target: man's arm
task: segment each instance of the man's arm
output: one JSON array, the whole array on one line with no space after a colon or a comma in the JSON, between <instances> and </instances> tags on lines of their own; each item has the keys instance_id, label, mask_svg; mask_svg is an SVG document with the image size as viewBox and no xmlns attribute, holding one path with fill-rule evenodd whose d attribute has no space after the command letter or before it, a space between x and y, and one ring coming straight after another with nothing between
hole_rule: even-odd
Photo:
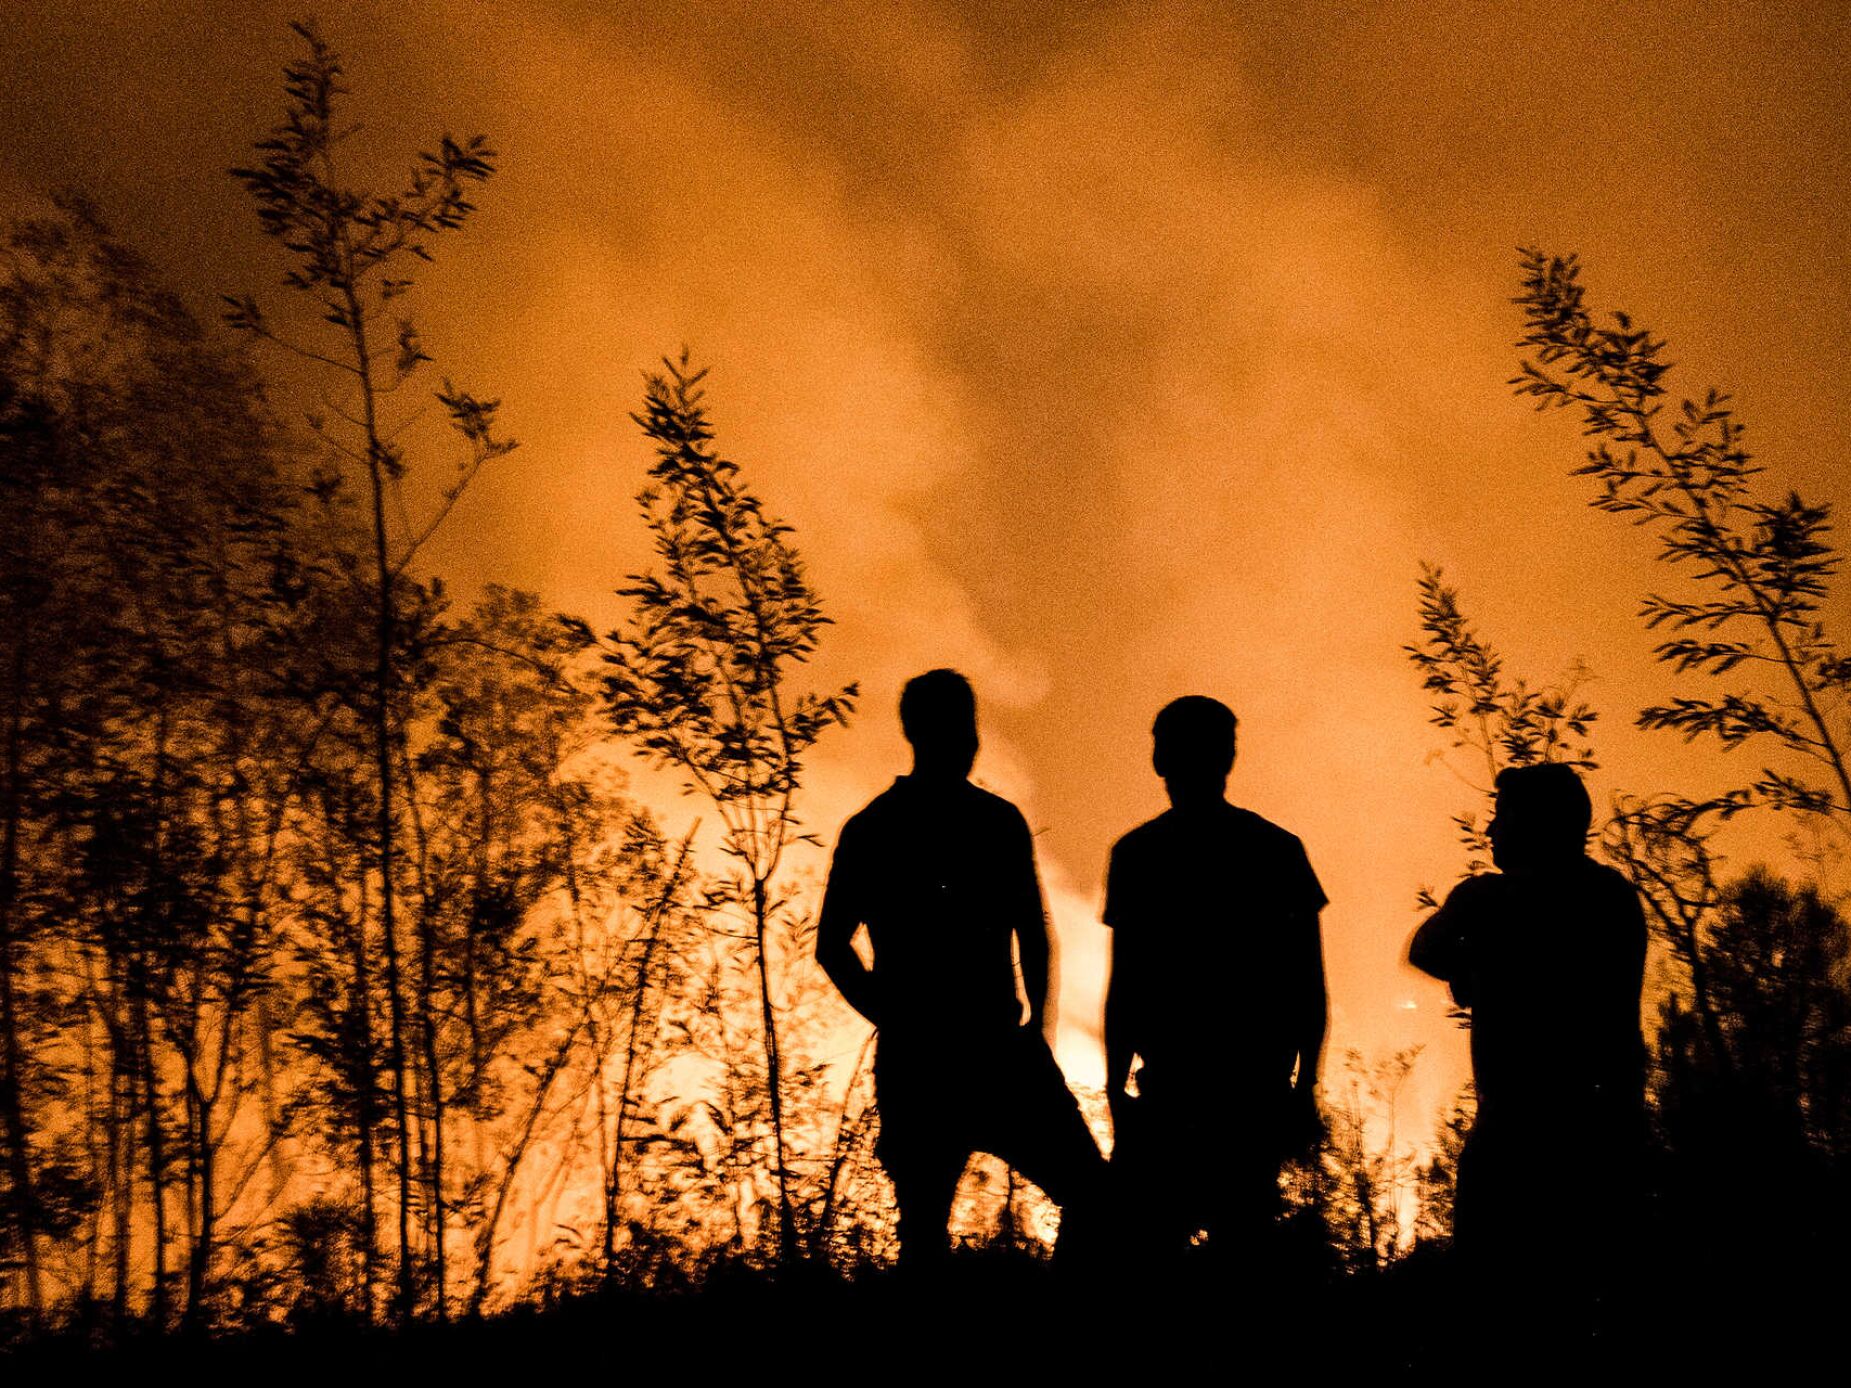
<instances>
[{"instance_id":1,"label":"man's arm","mask_svg":"<svg viewBox=\"0 0 1851 1388\"><path fill-rule=\"evenodd\" d=\"M1639 893L1629 882L1618 887L1611 916L1614 945L1604 999L1605 1026L1609 1031L1604 1058L1608 1066L1614 1099L1633 1105L1643 1097L1646 1056L1640 1022L1640 1015L1647 948L1648 930Z\"/></svg>"},{"instance_id":2,"label":"man's arm","mask_svg":"<svg viewBox=\"0 0 1851 1388\"><path fill-rule=\"evenodd\" d=\"M1462 971L1465 952L1462 913L1456 904L1463 882L1449 896L1446 902L1418 927L1408 945L1407 962L1416 969L1444 982L1453 983Z\"/></svg>"},{"instance_id":3,"label":"man's arm","mask_svg":"<svg viewBox=\"0 0 1851 1388\"><path fill-rule=\"evenodd\" d=\"M1110 950L1108 983L1104 1006L1103 1028L1106 1063L1106 1095L1116 1130L1124 1102L1128 1099L1126 1087L1136 1052L1130 1000L1135 994L1136 983L1132 977L1134 949L1127 948L1120 932L1114 928Z\"/></svg>"},{"instance_id":4,"label":"man's arm","mask_svg":"<svg viewBox=\"0 0 1851 1388\"><path fill-rule=\"evenodd\" d=\"M1293 1091L1305 1103L1315 1102L1328 1021L1328 994L1323 954L1319 911L1313 910L1296 918L1290 927L1304 954L1295 972L1298 996L1293 1011L1296 1023L1293 1041L1298 1069Z\"/></svg>"},{"instance_id":5,"label":"man's arm","mask_svg":"<svg viewBox=\"0 0 1851 1388\"><path fill-rule=\"evenodd\" d=\"M1126 888L1124 860L1116 844L1108 861L1105 898L1102 919L1111 932L1108 981L1104 1005L1103 1032L1106 1060L1106 1095L1116 1131L1120 1125L1122 1107L1127 1100L1126 1085L1137 1053L1133 1002L1144 982L1138 976L1136 932L1128 940L1122 929Z\"/></svg>"},{"instance_id":6,"label":"man's arm","mask_svg":"<svg viewBox=\"0 0 1851 1388\"><path fill-rule=\"evenodd\" d=\"M879 1026L878 990L872 971L865 965L853 945L854 934L862 923L861 899L857 886L859 875L853 841L845 829L835 853L818 920L815 958L848 1003L872 1024Z\"/></svg>"},{"instance_id":7,"label":"man's arm","mask_svg":"<svg viewBox=\"0 0 1851 1388\"><path fill-rule=\"evenodd\" d=\"M1282 926L1289 947L1283 984L1288 993L1290 1029L1286 1038L1292 1048L1296 1072L1293 1081L1291 1111L1282 1133L1285 1155L1300 1155L1314 1149L1326 1132L1317 1094L1328 1021L1328 996L1321 928L1321 910L1329 902L1301 842L1294 840L1295 860L1290 875L1296 879L1287 889L1287 908Z\"/></svg>"},{"instance_id":8,"label":"man's arm","mask_svg":"<svg viewBox=\"0 0 1851 1388\"><path fill-rule=\"evenodd\" d=\"M1475 975L1472 963L1471 938L1474 918L1482 914L1486 903L1485 891L1495 878L1479 876L1466 878L1450 891L1444 903L1419 927L1409 942L1408 962L1417 969L1448 984L1455 1004L1470 1008L1475 1001Z\"/></svg>"},{"instance_id":9,"label":"man's arm","mask_svg":"<svg viewBox=\"0 0 1851 1388\"><path fill-rule=\"evenodd\" d=\"M1049 922L1034 861L1032 837L1026 823L1021 821L1021 877L1016 890L1021 894L1015 917L1019 964L1030 1012L1024 1026L1045 1030L1052 1007L1052 960L1054 949Z\"/></svg>"}]
</instances>

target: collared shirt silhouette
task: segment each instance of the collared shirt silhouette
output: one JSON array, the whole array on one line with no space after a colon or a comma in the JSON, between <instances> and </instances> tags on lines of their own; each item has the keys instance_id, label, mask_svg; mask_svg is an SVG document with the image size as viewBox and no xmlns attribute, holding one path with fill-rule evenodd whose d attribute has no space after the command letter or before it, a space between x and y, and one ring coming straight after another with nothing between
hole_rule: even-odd
<instances>
[{"instance_id":1,"label":"collared shirt silhouette","mask_svg":"<svg viewBox=\"0 0 1851 1388\"><path fill-rule=\"evenodd\" d=\"M1584 849L1592 808L1578 776L1567 765L1547 764L1504 770L1497 779L1497 809L1489 831L1498 872L1467 878L1415 932L1407 955L1413 966L1448 983L1456 1002L1471 1011L1471 1054L1478 1109L1457 1174L1456 1233L1462 1252L1534 1262L1552 1245L1589 1267L1628 1216L1642 1135L1644 1051L1639 1015L1648 935L1637 891L1620 873L1589 858ZM1537 1209L1546 1203L1550 1227L1546 1238L1538 1226Z\"/></svg>"},{"instance_id":2,"label":"collared shirt silhouette","mask_svg":"<svg viewBox=\"0 0 1851 1388\"><path fill-rule=\"evenodd\" d=\"M895 1186L903 1262L933 1261L946 1251L946 1224L959 1178L972 1152L986 1151L1005 1159L1062 1205L1093 1206L1103 1161L1043 1035L1049 972L1049 934L1028 826L1016 807L967 780L977 749L974 696L961 674L938 669L908 682L901 701L902 724L914 750L914 768L848 821L838 838L818 927L817 958L845 998L878 1029L874 1077L881 1124L877 1151ZM874 962L866 966L852 944L859 926L867 927ZM1017 955L1027 1004L1017 992Z\"/></svg>"},{"instance_id":3,"label":"collared shirt silhouette","mask_svg":"<svg viewBox=\"0 0 1851 1388\"><path fill-rule=\"evenodd\" d=\"M1219 701L1191 695L1164 707L1153 726L1153 765L1170 795L1171 809L1123 836L1111 852L1103 919L1113 932L1111 977L1106 1004L1107 1091L1115 1122L1114 1172L1134 1233L1158 1251L1180 1248L1199 1229L1240 1244L1273 1214L1279 1162L1289 1147L1316 1130L1316 1082L1327 1008L1318 914L1327 900L1299 839L1284 829L1225 800L1225 785L1234 760L1236 719ZM1126 1088L1134 1060L1141 1060L1135 1100Z\"/></svg>"}]
</instances>

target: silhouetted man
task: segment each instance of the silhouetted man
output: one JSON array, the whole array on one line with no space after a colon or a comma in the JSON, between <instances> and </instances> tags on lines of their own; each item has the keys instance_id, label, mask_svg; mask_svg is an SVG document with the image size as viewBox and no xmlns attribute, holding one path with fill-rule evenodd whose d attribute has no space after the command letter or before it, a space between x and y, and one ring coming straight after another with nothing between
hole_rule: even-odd
<instances>
[{"instance_id":1,"label":"silhouetted man","mask_svg":"<svg viewBox=\"0 0 1851 1388\"><path fill-rule=\"evenodd\" d=\"M963 675L941 668L912 679L903 690L899 717L913 752L913 768L846 823L838 839L818 927L817 959L849 1003L878 1028L874 1079L881 1126L877 1151L895 1187L903 1265L934 1264L946 1253L948 1217L960 1175L973 1152L986 1150L1008 1162L1064 1207L1064 1233L1096 1214L1104 1161L1044 1037L1050 944L1029 829L1017 808L967 780L978 746L974 695ZM865 923L874 962L865 966L852 941ZM1017 992L1017 954L1026 1000Z\"/></svg>"},{"instance_id":2,"label":"silhouetted man","mask_svg":"<svg viewBox=\"0 0 1851 1388\"><path fill-rule=\"evenodd\" d=\"M1172 808L1123 836L1111 851L1103 919L1113 931L1111 973L1105 1010L1108 1097L1114 1120L1113 1172L1133 1240L1151 1254L1181 1251L1197 1231L1207 1231L1211 1247L1250 1257L1277 1209L1279 1164L1289 1149L1318 1131L1316 1087L1328 1011L1318 914L1327 900L1298 838L1255 813L1228 803L1224 791L1235 758L1236 718L1225 704L1191 695L1163 707L1153 726L1153 766L1167 789ZM1141 1059L1134 1098L1126 1089L1134 1059Z\"/></svg>"},{"instance_id":3,"label":"silhouetted man","mask_svg":"<svg viewBox=\"0 0 1851 1388\"><path fill-rule=\"evenodd\" d=\"M1620 873L1587 857L1585 847L1592 807L1580 778L1567 765L1540 764L1500 772L1490 836L1497 872L1465 879L1418 929L1409 944L1409 963L1450 985L1455 1002L1471 1011L1470 1043L1478 1112L1459 1161L1455 1224L1461 1254L1543 1287L1576 1266L1597 1275L1625 1245L1624 1226L1631 1217L1643 1120L1643 1047L1640 1010L1647 932L1637 891Z\"/></svg>"}]
</instances>

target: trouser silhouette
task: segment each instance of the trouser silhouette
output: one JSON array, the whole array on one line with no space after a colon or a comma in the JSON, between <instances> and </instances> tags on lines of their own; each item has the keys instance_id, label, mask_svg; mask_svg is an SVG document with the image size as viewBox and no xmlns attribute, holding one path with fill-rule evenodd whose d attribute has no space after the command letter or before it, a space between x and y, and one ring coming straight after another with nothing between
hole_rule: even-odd
<instances>
[{"instance_id":1,"label":"trouser silhouette","mask_svg":"<svg viewBox=\"0 0 1851 1388\"><path fill-rule=\"evenodd\" d=\"M1180 1256L1204 1233L1216 1254L1263 1258L1266 1238L1281 1205L1278 1185L1286 1087L1267 1086L1239 1100L1208 1086L1200 1096L1186 1092L1135 1098L1120 1105L1111 1164L1111 1190L1121 1248L1134 1269Z\"/></svg>"},{"instance_id":2,"label":"trouser silhouette","mask_svg":"<svg viewBox=\"0 0 1851 1388\"><path fill-rule=\"evenodd\" d=\"M1066 1262L1081 1257L1095 1242L1102 1206L1105 1166L1093 1136L1043 1036L1034 1029L1013 1029L988 1044L947 1043L931 1038L879 1038L874 1075L881 1123L877 1152L894 1186L899 1215L901 1265L915 1267L939 1262L948 1252L947 1225L958 1182L970 1156L979 1151L999 1157L1040 1188L1062 1209L1062 1231L1056 1255Z\"/></svg>"},{"instance_id":3,"label":"trouser silhouette","mask_svg":"<svg viewBox=\"0 0 1851 1388\"><path fill-rule=\"evenodd\" d=\"M1611 1304L1626 1295L1640 1251L1644 1110L1556 1104L1536 1112L1513 1112L1482 1106L1458 1160L1454 1238L1476 1287L1496 1287L1506 1313L1539 1318L1578 1313L1594 1303Z\"/></svg>"}]
</instances>

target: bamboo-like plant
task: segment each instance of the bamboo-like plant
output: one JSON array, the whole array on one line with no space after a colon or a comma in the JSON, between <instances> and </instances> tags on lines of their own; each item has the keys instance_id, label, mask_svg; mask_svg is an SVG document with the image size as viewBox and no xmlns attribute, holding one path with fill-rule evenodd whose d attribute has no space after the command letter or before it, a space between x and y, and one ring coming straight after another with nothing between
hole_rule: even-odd
<instances>
[{"instance_id":1,"label":"bamboo-like plant","mask_svg":"<svg viewBox=\"0 0 1851 1388\"><path fill-rule=\"evenodd\" d=\"M409 521L400 488L410 463L385 410L388 397L430 358L401 302L437 236L460 229L475 210L468 191L493 174L495 154L483 137L442 138L434 151L423 152L404 188L380 193L347 184L343 148L356 129L339 120L338 100L347 94L341 60L311 24L295 24L308 52L285 67L286 116L257 147L260 162L231 171L256 203L261 226L291 257L282 283L312 305L314 338L298 338L275 323L251 296L226 297L229 324L332 374L343 394L308 419L335 464L327 485L336 488L344 471L360 477L371 528L371 570L365 587L372 610L373 663L365 699L375 783L374 855L379 948L384 967L397 1180L397 1317L410 1318L417 1295L411 1220L421 1196L429 1203L438 1312L444 1315L446 1288L442 1082L435 1037L434 946L420 934L417 1013L411 1016L404 997L399 932L404 676L400 611L409 568L483 466L511 451L515 444L496 433L496 404L446 382L434 393L466 450L457 474L428 517ZM414 1187L411 1061L407 1058L415 1021L423 1054L422 1086L433 1145L424 1192ZM369 1160L376 1115L362 1118L362 1160ZM370 972L369 949L356 951L356 968Z\"/></svg>"},{"instance_id":2,"label":"bamboo-like plant","mask_svg":"<svg viewBox=\"0 0 1851 1388\"><path fill-rule=\"evenodd\" d=\"M805 837L796 810L805 756L829 727L847 724L858 693L854 684L823 694L794 690L791 677L816 649L826 618L785 524L771 517L736 465L716 451L702 386L705 370L694 370L685 351L646 378L644 409L633 417L655 445L656 457L638 504L655 546L658 567L632 576L620 594L633 605L630 619L606 638L605 705L613 727L651 761L682 774L685 792L711 800L723 824L720 846L733 869L716 880L711 906L743 917L745 945L755 979L778 1210L778 1254L787 1263L800 1251L785 1110L785 1067L780 1048L779 979L773 951L801 925L778 886L788 848Z\"/></svg>"}]
</instances>

